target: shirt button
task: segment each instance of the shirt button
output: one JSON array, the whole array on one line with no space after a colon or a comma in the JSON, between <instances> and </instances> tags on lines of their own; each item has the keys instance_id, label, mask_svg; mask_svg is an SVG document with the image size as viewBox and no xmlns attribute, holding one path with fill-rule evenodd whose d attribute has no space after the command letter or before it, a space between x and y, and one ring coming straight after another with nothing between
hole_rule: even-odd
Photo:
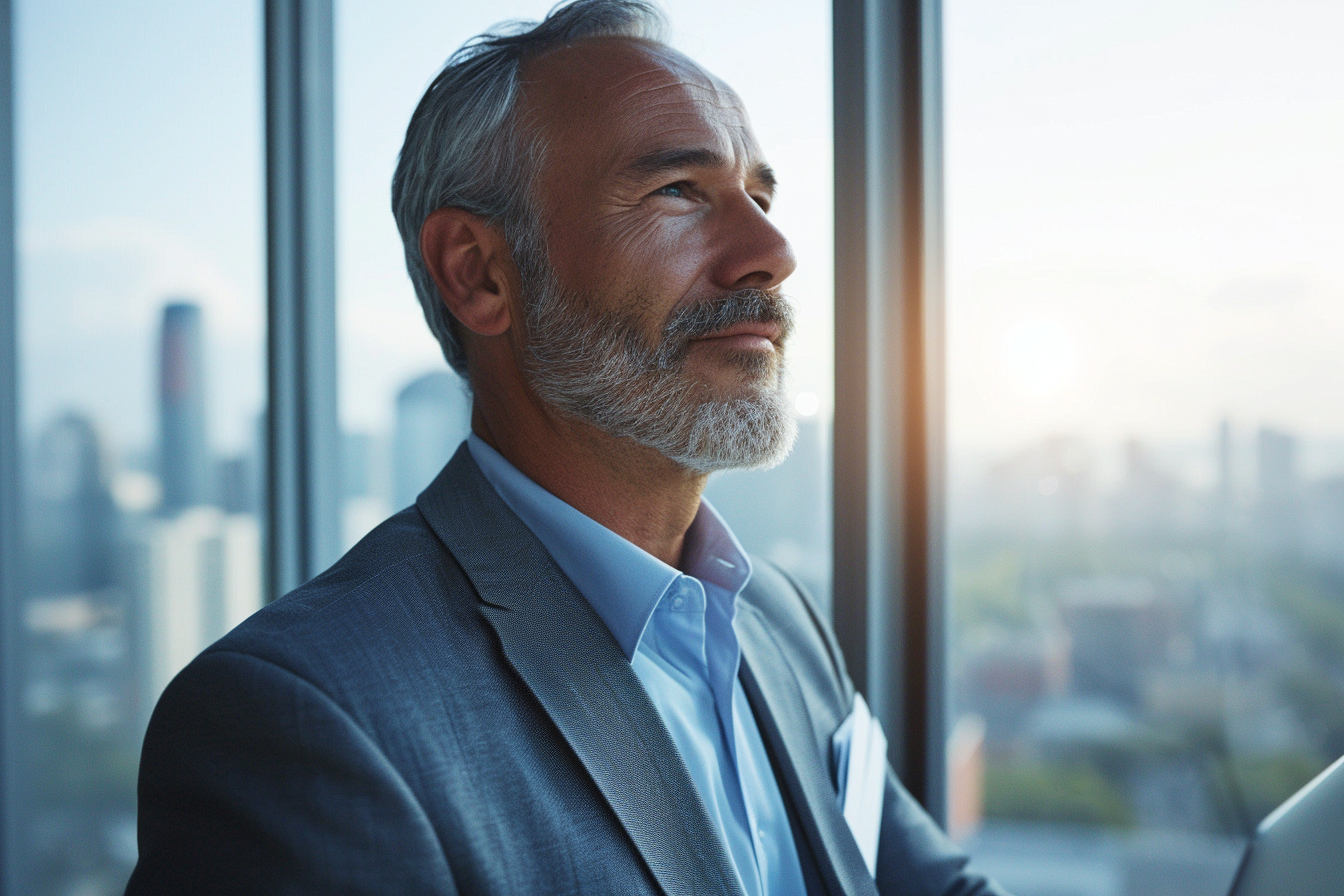
<instances>
[{"instance_id":1,"label":"shirt button","mask_svg":"<svg viewBox=\"0 0 1344 896\"><path fill-rule=\"evenodd\" d=\"M685 596L678 594L673 597L671 602L672 608L678 610L683 608L685 604Z\"/></svg>"}]
</instances>

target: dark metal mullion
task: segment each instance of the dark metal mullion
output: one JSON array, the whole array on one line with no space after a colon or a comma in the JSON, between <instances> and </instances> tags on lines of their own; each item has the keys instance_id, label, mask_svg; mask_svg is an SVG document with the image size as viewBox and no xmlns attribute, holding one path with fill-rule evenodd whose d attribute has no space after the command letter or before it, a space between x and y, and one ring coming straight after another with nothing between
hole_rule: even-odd
<instances>
[{"instance_id":1,"label":"dark metal mullion","mask_svg":"<svg viewBox=\"0 0 1344 896\"><path fill-rule=\"evenodd\" d=\"M918 46L918 84L920 157L917 174L922 191L919 212L922 288L918 305L920 316L918 337L923 347L919 393L924 399L918 418L924 425L918 441L923 451L918 480L926 487L920 498L925 526L920 540L926 550L919 566L923 577L924 611L922 620L926 649L920 663L926 678L920 685L925 696L926 716L922 734L926 758L924 803L941 823L946 823L948 786L946 754L951 694L948 676L948 593L946 585L946 497L947 475L946 426L946 354L944 246L942 0L920 0L919 22L909 33Z\"/></svg>"},{"instance_id":2,"label":"dark metal mullion","mask_svg":"<svg viewBox=\"0 0 1344 896\"><path fill-rule=\"evenodd\" d=\"M866 693L868 689L868 600L869 585L868 530L869 395L867 203L868 181L866 60L868 56L867 22L863 0L833 0L834 213L835 245L834 333L835 343L833 443L833 623L855 685Z\"/></svg>"},{"instance_id":3,"label":"dark metal mullion","mask_svg":"<svg viewBox=\"0 0 1344 896\"><path fill-rule=\"evenodd\" d=\"M0 894L20 893L17 877L18 847L14 808L19 798L20 777L18 773L19 629L22 589L22 508L20 498L19 390L17 308L16 241L13 24L11 0L0 0Z\"/></svg>"},{"instance_id":4,"label":"dark metal mullion","mask_svg":"<svg viewBox=\"0 0 1344 896\"><path fill-rule=\"evenodd\" d=\"M908 789L940 820L944 813L943 703L944 699L942 551L941 191L937 0L837 0L835 6L836 272L835 624L854 677L888 730L891 760Z\"/></svg>"},{"instance_id":5,"label":"dark metal mullion","mask_svg":"<svg viewBox=\"0 0 1344 896\"><path fill-rule=\"evenodd\" d=\"M334 119L333 13L331 0L267 0L265 5L268 295L268 346L266 595L272 599L306 581L337 558L340 549L339 442L336 396L335 324Z\"/></svg>"}]
</instances>

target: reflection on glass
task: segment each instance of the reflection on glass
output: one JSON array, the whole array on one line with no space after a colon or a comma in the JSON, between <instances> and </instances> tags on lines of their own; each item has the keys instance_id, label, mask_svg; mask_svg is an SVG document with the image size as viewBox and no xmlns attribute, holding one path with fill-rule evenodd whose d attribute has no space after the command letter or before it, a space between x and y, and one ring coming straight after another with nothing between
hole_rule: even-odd
<instances>
[{"instance_id":1,"label":"reflection on glass","mask_svg":"<svg viewBox=\"0 0 1344 896\"><path fill-rule=\"evenodd\" d=\"M1344 188L1335 161L1344 150L1344 65L1330 38L1344 23L1335 6L1300 3L1013 6L961 0L946 5L947 111L951 662L955 725L949 736L951 828L1019 896L1224 894L1253 825L1344 750L1344 413L1341 405Z\"/></svg>"},{"instance_id":2,"label":"reflection on glass","mask_svg":"<svg viewBox=\"0 0 1344 896\"><path fill-rule=\"evenodd\" d=\"M258 494L263 335L258 14L156 2L134 8L27 2L15 4L18 82L20 392L22 407L25 587L17 615L21 651L19 693L2 695L19 708L18 754L8 757L18 790L4 794L5 824L19 836L11 874L23 894L120 894L135 859L135 785L140 745L149 713L166 683L201 649L261 605Z\"/></svg>"},{"instance_id":3,"label":"reflection on glass","mask_svg":"<svg viewBox=\"0 0 1344 896\"><path fill-rule=\"evenodd\" d=\"M405 269L404 255L389 209L390 179L407 122L427 83L451 53L467 39L508 18L539 19L553 6L551 0L521 0L508 4L429 3L405 0L392 4L347 0L337 4L338 202L338 269L342 422L345 432L345 538L350 545L392 512L410 504L444 464L468 431L469 408L464 390L446 366L424 322ZM832 316L830 5L808 0L781 5L764 21L757 5L678 0L664 4L673 25L673 43L734 87L744 97L760 142L783 184L771 215L794 244L800 267L784 286L799 308L799 326L789 351L801 435L794 455L775 471L716 475L707 492L748 549L795 572L823 602L829 598L830 534L829 464ZM739 52L742 33L773 47L772 56L791 60L787 85L757 55Z\"/></svg>"}]
</instances>

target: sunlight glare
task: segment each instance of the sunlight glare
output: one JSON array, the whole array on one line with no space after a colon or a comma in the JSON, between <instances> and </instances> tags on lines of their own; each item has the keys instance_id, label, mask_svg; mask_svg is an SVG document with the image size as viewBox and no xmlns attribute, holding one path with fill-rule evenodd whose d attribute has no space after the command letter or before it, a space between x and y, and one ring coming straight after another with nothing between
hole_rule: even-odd
<instances>
[{"instance_id":1,"label":"sunlight glare","mask_svg":"<svg viewBox=\"0 0 1344 896\"><path fill-rule=\"evenodd\" d=\"M1033 396L1045 397L1057 394L1067 385L1075 370L1077 361L1075 343L1068 330L1056 320L1045 318L1032 318L1017 322L1005 332L1000 352L1002 366L1010 381L1022 391Z\"/></svg>"}]
</instances>

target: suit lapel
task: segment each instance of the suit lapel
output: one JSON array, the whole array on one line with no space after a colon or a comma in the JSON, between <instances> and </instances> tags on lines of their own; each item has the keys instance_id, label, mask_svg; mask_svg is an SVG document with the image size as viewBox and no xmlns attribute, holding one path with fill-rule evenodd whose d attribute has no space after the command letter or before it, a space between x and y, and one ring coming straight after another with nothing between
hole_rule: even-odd
<instances>
[{"instance_id":1,"label":"suit lapel","mask_svg":"<svg viewBox=\"0 0 1344 896\"><path fill-rule=\"evenodd\" d=\"M670 896L695 893L740 893L740 886L720 837L660 716L605 624L545 551L530 530L510 511L478 469L464 444L430 487L419 498L417 506L463 568L482 600L482 614L497 633L507 660L545 710L598 787L663 890Z\"/></svg>"},{"instance_id":2,"label":"suit lapel","mask_svg":"<svg viewBox=\"0 0 1344 896\"><path fill-rule=\"evenodd\" d=\"M743 659L742 684L785 787L798 811L798 822L808 840L827 890L835 896L875 896L877 889L842 813L826 762L818 754L810 716L799 683L782 650L759 611L746 602L739 602L738 629Z\"/></svg>"}]
</instances>

